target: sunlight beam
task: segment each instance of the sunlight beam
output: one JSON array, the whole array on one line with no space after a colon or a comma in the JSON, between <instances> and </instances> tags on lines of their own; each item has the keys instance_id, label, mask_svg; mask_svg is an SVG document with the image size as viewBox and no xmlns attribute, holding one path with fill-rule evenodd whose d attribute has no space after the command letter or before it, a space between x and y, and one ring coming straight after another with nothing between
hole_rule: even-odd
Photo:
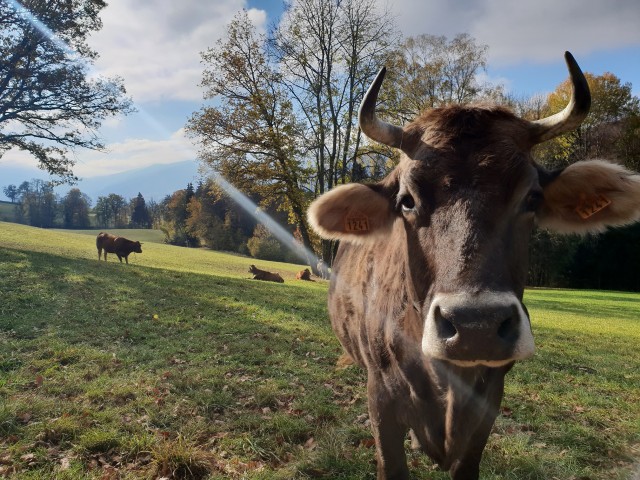
<instances>
[{"instance_id":1,"label":"sunlight beam","mask_svg":"<svg viewBox=\"0 0 640 480\"><path fill-rule=\"evenodd\" d=\"M213 172L210 178L222 188L234 201L240 207L265 226L283 246L292 252L298 258L311 266L317 264L318 257L297 241L289 232L263 211L250 199L217 172ZM68 45L17 0L8 0L11 5L40 32L59 48L67 55L74 59L82 60L82 56ZM146 123L162 135L170 137L171 133L154 117L134 103L136 109ZM186 151L191 152L194 159L199 158L192 145L183 140Z\"/></svg>"}]
</instances>

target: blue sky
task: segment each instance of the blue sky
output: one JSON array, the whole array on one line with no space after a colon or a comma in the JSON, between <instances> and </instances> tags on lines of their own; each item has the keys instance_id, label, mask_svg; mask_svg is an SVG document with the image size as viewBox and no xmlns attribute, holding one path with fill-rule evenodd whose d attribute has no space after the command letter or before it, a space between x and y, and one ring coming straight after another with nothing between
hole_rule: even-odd
<instances>
[{"instance_id":1,"label":"blue sky","mask_svg":"<svg viewBox=\"0 0 640 480\"><path fill-rule=\"evenodd\" d=\"M129 93L140 111L136 114L107 121L99 131L109 150L105 153L77 150L75 173L84 178L120 172L160 163L170 163L195 159L195 149L182 133L190 114L202 107L200 52L213 45L224 34L225 26L241 8L246 8L257 27L265 30L276 22L282 10L282 0L145 0L112 0L102 14L104 28L90 38L90 44L101 55L95 67L100 74L122 77ZM522 96L548 93L567 77L562 54L570 49L584 70L596 74L609 71L633 85L634 95L640 95L640 4L637 0L542 0L528 1L494 0L375 0L381 8L388 7L401 33L406 36L427 33L452 37L461 32L469 33L480 43L489 45L489 67L486 74L490 81L503 84L507 90ZM20 152L10 151L0 158L0 188L3 168L17 166L33 169L34 175L43 178L34 160Z\"/></svg>"}]
</instances>

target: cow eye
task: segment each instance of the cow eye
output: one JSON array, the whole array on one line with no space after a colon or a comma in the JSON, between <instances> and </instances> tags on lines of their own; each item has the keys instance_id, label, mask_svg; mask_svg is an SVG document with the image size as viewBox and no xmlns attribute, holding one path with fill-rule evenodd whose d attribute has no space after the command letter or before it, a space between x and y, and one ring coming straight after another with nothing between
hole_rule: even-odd
<instances>
[{"instance_id":1,"label":"cow eye","mask_svg":"<svg viewBox=\"0 0 640 480\"><path fill-rule=\"evenodd\" d=\"M544 197L542 191L537 191L537 190L529 193L526 199L525 204L525 211L529 212L533 212L537 211L544 201Z\"/></svg>"},{"instance_id":2,"label":"cow eye","mask_svg":"<svg viewBox=\"0 0 640 480\"><path fill-rule=\"evenodd\" d=\"M409 212L413 211L415 207L415 203L413 197L408 194L404 194L400 199L399 204L403 212Z\"/></svg>"}]
</instances>

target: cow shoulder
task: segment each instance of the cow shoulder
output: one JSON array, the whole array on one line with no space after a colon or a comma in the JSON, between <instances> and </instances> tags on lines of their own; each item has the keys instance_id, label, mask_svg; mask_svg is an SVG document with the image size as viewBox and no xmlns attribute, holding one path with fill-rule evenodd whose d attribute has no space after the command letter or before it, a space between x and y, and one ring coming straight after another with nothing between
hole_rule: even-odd
<instances>
[{"instance_id":1,"label":"cow shoulder","mask_svg":"<svg viewBox=\"0 0 640 480\"><path fill-rule=\"evenodd\" d=\"M592 233L604 231L608 227L622 226L640 220L640 175L616 164L601 160L588 160L575 163L565 168L544 190L544 201L537 213L539 226L563 233Z\"/></svg>"}]
</instances>

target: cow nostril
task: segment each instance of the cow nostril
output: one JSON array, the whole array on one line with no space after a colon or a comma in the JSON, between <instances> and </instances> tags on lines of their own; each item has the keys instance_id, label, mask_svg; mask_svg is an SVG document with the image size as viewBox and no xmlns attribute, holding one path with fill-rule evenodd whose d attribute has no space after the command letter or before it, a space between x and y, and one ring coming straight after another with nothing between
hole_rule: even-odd
<instances>
[{"instance_id":1,"label":"cow nostril","mask_svg":"<svg viewBox=\"0 0 640 480\"><path fill-rule=\"evenodd\" d=\"M512 342L517 340L518 334L518 323L513 316L508 316L500 325L497 332L498 336L502 339Z\"/></svg>"},{"instance_id":2,"label":"cow nostril","mask_svg":"<svg viewBox=\"0 0 640 480\"><path fill-rule=\"evenodd\" d=\"M437 307L435 311L435 319L438 336L443 339L450 339L457 335L458 332L456 328L453 323L444 317L439 307Z\"/></svg>"}]
</instances>

